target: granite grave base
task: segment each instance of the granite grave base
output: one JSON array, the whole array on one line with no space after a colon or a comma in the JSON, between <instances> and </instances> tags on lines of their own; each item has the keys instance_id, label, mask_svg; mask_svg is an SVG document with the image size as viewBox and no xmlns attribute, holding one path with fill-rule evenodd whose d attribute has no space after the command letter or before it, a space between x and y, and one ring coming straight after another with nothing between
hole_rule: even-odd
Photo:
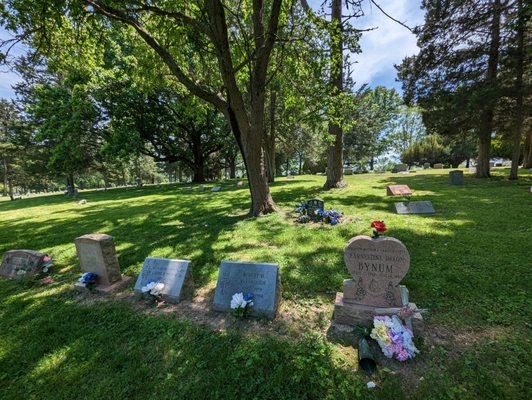
<instances>
[{"instance_id":1,"label":"granite grave base","mask_svg":"<svg viewBox=\"0 0 532 400\"><path fill-rule=\"evenodd\" d=\"M122 276L121 280L117 281L110 285L97 285L90 290L84 285L79 282L75 283L75 289L82 293L87 293L91 292L91 290L97 293L102 294L110 294L121 290L127 286L131 283L133 278L129 276Z\"/></svg>"}]
</instances>

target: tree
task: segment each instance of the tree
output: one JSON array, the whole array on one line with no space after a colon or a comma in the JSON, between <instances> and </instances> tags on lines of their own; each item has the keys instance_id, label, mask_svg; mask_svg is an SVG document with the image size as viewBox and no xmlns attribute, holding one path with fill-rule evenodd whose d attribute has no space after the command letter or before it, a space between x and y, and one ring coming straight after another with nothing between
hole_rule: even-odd
<instances>
[{"instance_id":1,"label":"tree","mask_svg":"<svg viewBox=\"0 0 532 400\"><path fill-rule=\"evenodd\" d=\"M508 11L509 0L487 0L483 1L463 0L444 0L432 1L424 0L422 6L425 10L425 24L416 31L420 51L418 55L404 60L399 69L399 74L407 100L413 100L424 109L424 119L430 129L433 125L448 126L447 130L467 132L475 131L478 139L477 177L489 177L489 157L491 138L494 128L494 118L495 110L501 94L499 83L499 72L502 26ZM444 130L433 130L445 134Z\"/></svg>"},{"instance_id":2,"label":"tree","mask_svg":"<svg viewBox=\"0 0 532 400\"><path fill-rule=\"evenodd\" d=\"M426 134L426 129L421 116L419 109L413 107L401 106L397 111L388 125L386 135L389 146L389 148L399 154L403 152L417 140L425 136Z\"/></svg>"},{"instance_id":3,"label":"tree","mask_svg":"<svg viewBox=\"0 0 532 400\"><path fill-rule=\"evenodd\" d=\"M373 170L375 159L387 150L390 144L386 133L389 129L390 124L396 115L401 101L400 97L394 89L390 90L380 86L374 89L363 87L356 94L355 106L352 115L353 125L351 129L347 131L345 135L344 151L346 160L357 160L364 164L369 162L371 171Z\"/></svg>"},{"instance_id":4,"label":"tree","mask_svg":"<svg viewBox=\"0 0 532 400\"><path fill-rule=\"evenodd\" d=\"M3 196L8 196L9 194L11 200L14 200L13 191L13 180L15 159L18 158L17 155L18 147L13 143L12 132L15 125L18 119L18 113L14 105L7 100L1 98L0 103L0 158L2 163L3 189Z\"/></svg>"}]
</instances>

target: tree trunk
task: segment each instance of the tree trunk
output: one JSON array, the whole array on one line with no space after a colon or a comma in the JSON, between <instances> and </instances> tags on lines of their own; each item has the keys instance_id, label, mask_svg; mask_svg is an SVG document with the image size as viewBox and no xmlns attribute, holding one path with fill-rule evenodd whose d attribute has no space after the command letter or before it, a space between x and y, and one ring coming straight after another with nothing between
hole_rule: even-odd
<instances>
[{"instance_id":1,"label":"tree trunk","mask_svg":"<svg viewBox=\"0 0 532 400\"><path fill-rule=\"evenodd\" d=\"M236 156L232 156L234 157L228 157L227 162L228 162L229 170L229 178L231 179L235 179L236 177Z\"/></svg>"},{"instance_id":2,"label":"tree trunk","mask_svg":"<svg viewBox=\"0 0 532 400\"><path fill-rule=\"evenodd\" d=\"M494 99L488 98L480 116L479 139L479 147L477 167L477 178L484 178L490 177L490 166L489 162L490 156L491 138L493 127L493 122L495 103ZM497 84L497 76L499 56L500 36L500 21L501 13L500 0L494 0L493 5L493 18L491 26L491 40L489 52L488 65L485 83L486 87L492 87Z\"/></svg>"},{"instance_id":3,"label":"tree trunk","mask_svg":"<svg viewBox=\"0 0 532 400\"><path fill-rule=\"evenodd\" d=\"M342 0L332 0L332 11L331 20L334 25L335 32L331 34L331 53L330 58L331 82L333 89L333 95L339 96L343 90L343 59L342 18ZM345 186L343 179L343 132L341 127L335 123L330 121L328 129L329 133L333 138L333 143L329 146L327 156L327 178L323 189L328 189Z\"/></svg>"},{"instance_id":4,"label":"tree trunk","mask_svg":"<svg viewBox=\"0 0 532 400\"><path fill-rule=\"evenodd\" d=\"M197 183L201 183L205 182L205 180L204 167L202 163L200 165L196 164L194 165L193 176L192 182Z\"/></svg>"},{"instance_id":5,"label":"tree trunk","mask_svg":"<svg viewBox=\"0 0 532 400\"><path fill-rule=\"evenodd\" d=\"M276 125L275 120L275 109L276 105L277 93L274 88L271 93L270 101L269 118L269 132L265 136L264 144L265 164L266 172L269 184L275 181L276 170L275 169L275 137L276 133L275 129Z\"/></svg>"},{"instance_id":6,"label":"tree trunk","mask_svg":"<svg viewBox=\"0 0 532 400\"><path fill-rule=\"evenodd\" d=\"M373 171L374 169L374 157L371 157L370 162L370 170Z\"/></svg>"},{"instance_id":7,"label":"tree trunk","mask_svg":"<svg viewBox=\"0 0 532 400\"><path fill-rule=\"evenodd\" d=\"M527 168L528 169L532 168L532 131L529 131L525 139L524 157L523 164L523 168Z\"/></svg>"},{"instance_id":8,"label":"tree trunk","mask_svg":"<svg viewBox=\"0 0 532 400\"><path fill-rule=\"evenodd\" d=\"M286 172L286 176L289 176L290 175L289 168L289 162L290 160L288 156L286 158L286 167L285 165Z\"/></svg>"},{"instance_id":9,"label":"tree trunk","mask_svg":"<svg viewBox=\"0 0 532 400\"><path fill-rule=\"evenodd\" d=\"M517 4L518 10L517 47L515 92L516 98L516 105L514 123L514 128L513 148L511 168L509 178L511 180L518 180L518 169L523 131L524 110L523 109L523 82L524 60L524 40L525 18L523 10L523 4L522 0L518 0Z\"/></svg>"},{"instance_id":10,"label":"tree trunk","mask_svg":"<svg viewBox=\"0 0 532 400\"><path fill-rule=\"evenodd\" d=\"M3 160L4 175L3 184L3 196L7 196L8 194L8 166L6 157L4 157Z\"/></svg>"},{"instance_id":11,"label":"tree trunk","mask_svg":"<svg viewBox=\"0 0 532 400\"><path fill-rule=\"evenodd\" d=\"M14 200L13 185L12 178L10 177L8 177L8 184L7 182L8 188L8 194L10 198L11 202L12 201Z\"/></svg>"},{"instance_id":12,"label":"tree trunk","mask_svg":"<svg viewBox=\"0 0 532 400\"><path fill-rule=\"evenodd\" d=\"M75 190L74 177L72 173L69 173L67 176L67 195L70 196L75 196Z\"/></svg>"}]
</instances>

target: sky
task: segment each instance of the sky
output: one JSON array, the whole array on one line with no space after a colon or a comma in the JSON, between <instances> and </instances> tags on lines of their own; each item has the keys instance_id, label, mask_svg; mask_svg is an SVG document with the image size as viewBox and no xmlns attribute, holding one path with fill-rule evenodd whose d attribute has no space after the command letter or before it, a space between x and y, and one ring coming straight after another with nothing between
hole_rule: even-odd
<instances>
[{"instance_id":1,"label":"sky","mask_svg":"<svg viewBox=\"0 0 532 400\"><path fill-rule=\"evenodd\" d=\"M400 84L396 81L396 71L393 65L400 63L404 57L413 55L418 53L415 36L404 27L388 18L376 7L367 0L364 3L364 16L355 21L355 27L360 29L373 28L377 29L364 33L360 42L362 50L360 54L352 55L351 59L354 63L351 76L358 86L369 84L372 88L379 85L396 88L400 92ZM377 0L378 4L390 15L409 26L420 25L423 21L423 13L419 7L422 0ZM13 98L15 94L11 86L19 80L17 74L3 65L0 69L0 98ZM310 5L317 10L323 1L323 0L309 0ZM10 34L0 27L0 39L11 38ZM22 52L23 48L19 47L14 50L13 56Z\"/></svg>"}]
</instances>

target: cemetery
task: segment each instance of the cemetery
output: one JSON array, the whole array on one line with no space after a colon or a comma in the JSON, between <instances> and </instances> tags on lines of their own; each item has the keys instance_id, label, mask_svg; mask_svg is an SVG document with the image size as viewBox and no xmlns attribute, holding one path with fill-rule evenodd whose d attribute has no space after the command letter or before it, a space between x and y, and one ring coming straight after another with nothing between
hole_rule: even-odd
<instances>
[{"instance_id":1,"label":"cemetery","mask_svg":"<svg viewBox=\"0 0 532 400\"><path fill-rule=\"evenodd\" d=\"M279 400L401 400L532 399L532 356L530 314L532 235L532 144L529 55L531 7L522 0L164 0L3 0L0 6L0 400Z\"/></svg>"},{"instance_id":2,"label":"cemetery","mask_svg":"<svg viewBox=\"0 0 532 400\"><path fill-rule=\"evenodd\" d=\"M0 251L9 257L1 266L0 293L2 332L3 364L16 374L3 377L2 398L14 398L25 389L53 399L56 388L84 397L85 390L109 393L119 390L119 397L149 396L147 387L154 384L162 394L179 393L196 399L203 390L218 391L220 398L230 398L238 389L253 397L266 388L280 397L367 396L386 398L391 392L419 398L442 395L457 388L475 397L505 396L518 397L526 390L527 351L519 337L526 336L526 283L522 278L529 270L530 217L515 221L513 215L527 215L531 175L518 185L506 181L482 182L465 173L463 188L459 190L448 182L448 172L435 170L412 176L399 176L392 174L354 175L347 178L348 188L330 192L320 190L323 177L305 175L289 180L280 178L271 188L281 207L289 212L304 193L357 218L336 226L320 225L311 231L277 213L258 218L247 218L245 193L232 182L220 183L223 190L217 193L184 190L185 185L82 192L88 203L81 209L76 201L57 195L0 203ZM403 315L406 327L411 326L416 353L404 362L385 356L377 339L367 336L368 348L360 347L361 335L352 332L357 327L372 327L374 315ZM431 200L439 212L433 215L403 215L394 213L394 198L386 195L386 187L394 184L407 185L416 194ZM9 255L8 249L36 249L53 260L49 272L17 277L5 272L8 264L18 268L23 262ZM125 284L112 291L75 290L82 273L88 270L111 282L121 276ZM231 306L236 293L253 294L249 315L239 318ZM365 373L358 352L369 355L377 370L371 375ZM164 284L155 297L142 290L151 282ZM384 221L385 230L375 239L371 221ZM98 383L85 387L78 382L88 374ZM375 382L377 391L367 391L367 382ZM493 358L506 360L505 364L494 365ZM201 378L212 383L191 384ZM245 389L238 383L243 378L248 382ZM223 389L212 382L223 379ZM479 231L488 232L479 243ZM479 374L481 379L470 379L472 373ZM167 382L167 373L176 378ZM97 236L86 232L106 232Z\"/></svg>"}]
</instances>

